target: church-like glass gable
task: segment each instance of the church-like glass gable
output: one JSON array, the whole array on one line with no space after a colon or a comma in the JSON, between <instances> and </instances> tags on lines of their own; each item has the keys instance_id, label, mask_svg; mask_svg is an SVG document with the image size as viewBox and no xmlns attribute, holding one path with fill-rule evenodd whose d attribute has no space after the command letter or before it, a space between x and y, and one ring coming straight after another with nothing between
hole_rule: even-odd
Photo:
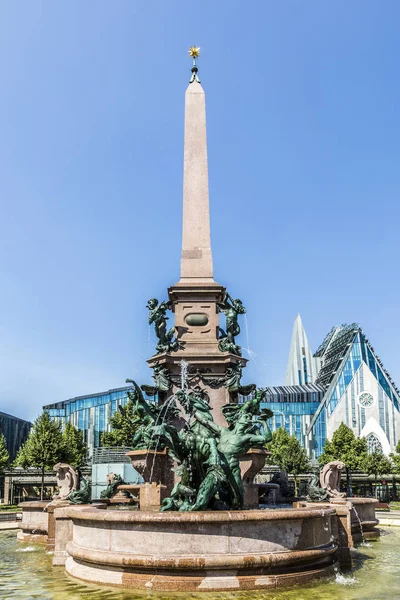
<instances>
[{"instance_id":1,"label":"church-like glass gable","mask_svg":"<svg viewBox=\"0 0 400 600\"><path fill-rule=\"evenodd\" d=\"M328 348L325 356L326 360L317 381L320 385L325 381L327 388L333 380L336 373L341 369L336 384L325 404L327 409L328 417L332 414L363 361L369 368L388 398L393 402L396 410L400 412L400 394L384 368L380 360L374 353L359 326L354 330L355 324L348 326L344 326L333 339L332 348ZM348 345L352 345L349 353Z\"/></svg>"},{"instance_id":2,"label":"church-like glass gable","mask_svg":"<svg viewBox=\"0 0 400 600\"><path fill-rule=\"evenodd\" d=\"M333 412L337 405L360 366L362 361L361 354L361 346L359 333L358 332L352 344L350 352L349 351L343 367L327 404L328 416Z\"/></svg>"},{"instance_id":3,"label":"church-like glass gable","mask_svg":"<svg viewBox=\"0 0 400 600\"><path fill-rule=\"evenodd\" d=\"M400 395L399 391L384 368L380 360L372 351L367 340L363 334L361 333L362 345L365 346L367 358L364 360L386 394L392 401L397 411L400 411Z\"/></svg>"}]
</instances>

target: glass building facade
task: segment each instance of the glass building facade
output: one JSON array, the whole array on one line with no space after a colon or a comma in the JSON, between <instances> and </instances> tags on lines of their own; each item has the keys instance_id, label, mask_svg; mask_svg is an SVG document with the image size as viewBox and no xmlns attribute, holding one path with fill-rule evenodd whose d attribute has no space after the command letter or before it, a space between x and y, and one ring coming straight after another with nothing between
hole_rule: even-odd
<instances>
[{"instance_id":1,"label":"glass building facade","mask_svg":"<svg viewBox=\"0 0 400 600\"><path fill-rule=\"evenodd\" d=\"M327 436L332 436L332 422L337 427L342 422L351 427L356 435L369 435L374 432L387 454L389 445L393 452L400 434L400 394L373 348L357 323L332 328L315 354L318 376L315 383L267 387L263 407L271 409L274 414L270 421L272 431L284 426L290 435L295 435L312 458L318 458L322 452ZM122 387L105 392L78 397L45 406L51 417L60 420L63 425L68 421L83 431L85 441L91 453L99 446L102 432L109 430L111 417L118 408L126 404L128 387ZM375 409L378 431L368 431L368 424ZM371 379L376 383L372 407L368 406L368 388L372 388ZM360 402L360 396L366 389L365 406Z\"/></svg>"},{"instance_id":2,"label":"glass building facade","mask_svg":"<svg viewBox=\"0 0 400 600\"><path fill-rule=\"evenodd\" d=\"M60 421L64 427L68 421L83 432L85 442L88 446L91 456L94 449L99 447L102 432L109 430L110 419L119 406L124 406L127 401L127 392L131 387L123 387L96 394L76 397L68 400L44 406L51 417ZM270 421L271 430L281 427L285 427L290 434L295 434L301 443L306 446L306 430L323 397L324 388L315 384L308 384L301 386L282 386L266 388L266 400L262 406L273 411L274 415ZM323 445L325 438L325 431L322 429L318 443ZM148 398L150 402L155 398Z\"/></svg>"},{"instance_id":3,"label":"glass building facade","mask_svg":"<svg viewBox=\"0 0 400 600\"><path fill-rule=\"evenodd\" d=\"M92 454L93 448L100 446L100 438L102 433L109 429L110 419L117 409L119 405L124 406L128 400L127 392L131 387L123 387L114 389L96 394L81 396L57 403L44 406L43 408L48 411L51 417L61 422L63 426L69 422L83 432L84 440L89 449L89 453Z\"/></svg>"},{"instance_id":4,"label":"glass building facade","mask_svg":"<svg viewBox=\"0 0 400 600\"><path fill-rule=\"evenodd\" d=\"M309 443L307 433L309 427L313 416L319 407L324 395L325 387L315 384L305 384L297 386L279 386L266 388L266 400L262 405L263 408L268 408L273 411L274 415L269 421L272 432L283 426L290 435L295 435L303 447L309 450ZM326 437L326 428L321 426L314 441L319 447L323 447Z\"/></svg>"},{"instance_id":5,"label":"glass building facade","mask_svg":"<svg viewBox=\"0 0 400 600\"><path fill-rule=\"evenodd\" d=\"M20 447L27 439L31 426L30 422L24 420L2 412L0 412L0 433L4 434L6 441L7 448L10 457L10 461L14 460Z\"/></svg>"},{"instance_id":6,"label":"glass building facade","mask_svg":"<svg viewBox=\"0 0 400 600\"><path fill-rule=\"evenodd\" d=\"M374 396L370 393L364 391L369 388L376 388L376 400L378 408L377 421L388 444L393 450L398 440L396 423L400 423L400 393L368 340L358 324L352 324L335 328L327 335L327 342L322 344L316 354L322 358L322 366L317 380L326 390L322 401L312 421L309 431L317 442L321 430L331 419L335 422L342 421L359 436L363 435L363 431L373 410ZM318 458L323 448L316 442L314 456ZM375 384L370 380L366 385L365 378L372 374ZM373 440L378 439L375 434L369 434ZM360 396L363 396L364 406L360 400Z\"/></svg>"}]
</instances>

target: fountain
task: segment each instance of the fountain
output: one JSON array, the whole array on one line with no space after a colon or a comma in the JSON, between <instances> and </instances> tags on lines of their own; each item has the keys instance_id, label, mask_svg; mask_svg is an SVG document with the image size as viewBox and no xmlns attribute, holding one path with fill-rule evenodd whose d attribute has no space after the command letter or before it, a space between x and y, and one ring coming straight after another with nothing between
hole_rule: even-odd
<instances>
[{"instance_id":1,"label":"fountain","mask_svg":"<svg viewBox=\"0 0 400 600\"><path fill-rule=\"evenodd\" d=\"M377 527L379 523L375 515L375 508L378 500L371 498L347 498L345 492L340 492L340 475L345 465L340 461L332 461L322 468L319 478L319 486L315 474L310 484L308 500L294 503L295 508L305 508L309 509L325 507L332 507L336 510L338 522L338 535L342 538L341 551L341 562L343 566L351 566L351 561L349 549L359 543L365 544L367 540L379 538L380 532Z\"/></svg>"},{"instance_id":2,"label":"fountain","mask_svg":"<svg viewBox=\"0 0 400 600\"><path fill-rule=\"evenodd\" d=\"M147 361L153 372L154 385L140 385L132 379L129 395L134 402L139 426L128 455L145 482L134 486L140 510L104 510L108 504L73 506L69 503L54 509L54 565L64 564L67 573L86 582L147 590L192 592L197 591L254 590L300 583L333 574L339 562L348 563L346 528L343 534L337 506L300 506L296 509L258 510L259 489L253 480L265 463L266 447L271 438L268 422L273 413L261 407L266 392L252 384L242 385L242 372L247 362L236 339L240 332L239 317L247 312L240 299L234 298L214 280L211 254L205 114L205 96L198 77L198 49L194 47L189 50L193 59L192 76L186 93L185 114L183 234L180 281L168 289L169 300L160 302L155 297L148 300L149 324L153 325L157 339L156 353ZM110 478L107 494L111 500L124 488L124 484ZM174 326L167 328L169 310L174 314ZM220 323L220 314L226 316L224 329ZM245 402L239 403L239 396L248 397Z\"/></svg>"}]
</instances>

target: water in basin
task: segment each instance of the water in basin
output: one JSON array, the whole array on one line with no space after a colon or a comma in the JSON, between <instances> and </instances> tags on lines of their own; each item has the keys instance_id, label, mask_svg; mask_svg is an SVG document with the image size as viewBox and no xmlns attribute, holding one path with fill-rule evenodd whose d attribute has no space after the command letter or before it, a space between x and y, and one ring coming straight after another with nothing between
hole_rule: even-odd
<instances>
[{"instance_id":1,"label":"water in basin","mask_svg":"<svg viewBox=\"0 0 400 600\"><path fill-rule=\"evenodd\" d=\"M139 593L92 586L73 580L64 574L63 567L52 567L52 556L46 553L42 546L24 544L17 541L15 531L0 532L0 600L12 599L25 600L31 599L54 600L167 600L183 598L210 600L340 600L389 600L400 599L400 529L383 529L381 538L377 541L352 551L354 566L353 573L344 575L338 574L334 579L284 590L278 589L255 592L215 593L187 594L183 595L175 594Z\"/></svg>"}]
</instances>

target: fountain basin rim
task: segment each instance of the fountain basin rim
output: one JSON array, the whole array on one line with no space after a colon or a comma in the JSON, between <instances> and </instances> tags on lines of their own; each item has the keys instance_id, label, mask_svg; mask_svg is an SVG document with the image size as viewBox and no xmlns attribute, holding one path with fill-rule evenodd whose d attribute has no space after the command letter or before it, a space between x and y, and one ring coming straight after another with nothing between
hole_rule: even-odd
<instances>
[{"instance_id":1,"label":"fountain basin rim","mask_svg":"<svg viewBox=\"0 0 400 600\"><path fill-rule=\"evenodd\" d=\"M36 508L36 509L45 507L49 504L50 500L43 501L37 500L39 501L32 501L20 502L18 505L19 509L32 508Z\"/></svg>"},{"instance_id":2,"label":"fountain basin rim","mask_svg":"<svg viewBox=\"0 0 400 600\"><path fill-rule=\"evenodd\" d=\"M173 511L169 512L137 511L128 512L123 510L114 510L109 512L90 507L81 508L77 507L65 509L66 515L73 520L109 522L130 522L153 523L188 522L201 522L205 523L216 522L263 521L296 520L307 518L322 518L327 516L337 514L334 508L309 509L305 508L296 509L270 510L208 511L178 512Z\"/></svg>"},{"instance_id":3,"label":"fountain basin rim","mask_svg":"<svg viewBox=\"0 0 400 600\"><path fill-rule=\"evenodd\" d=\"M344 497L339 499L331 498L330 502L321 503L323 504L338 505L342 504L346 502L350 502L354 505L363 504L375 504L379 503L379 500L375 498L350 497L349 497Z\"/></svg>"},{"instance_id":4,"label":"fountain basin rim","mask_svg":"<svg viewBox=\"0 0 400 600\"><path fill-rule=\"evenodd\" d=\"M352 497L346 498L347 501L349 501L353 504L378 504L379 502L379 500L375 498L362 498L358 497L354 498Z\"/></svg>"},{"instance_id":5,"label":"fountain basin rim","mask_svg":"<svg viewBox=\"0 0 400 600\"><path fill-rule=\"evenodd\" d=\"M363 528L366 527L375 527L379 525L379 520L375 520L377 519L373 520L362 520L361 523ZM357 521L353 521L351 522L356 524L359 522Z\"/></svg>"},{"instance_id":6,"label":"fountain basin rim","mask_svg":"<svg viewBox=\"0 0 400 600\"><path fill-rule=\"evenodd\" d=\"M331 543L304 550L263 553L230 554L181 555L167 556L142 555L83 548L70 541L66 548L68 554L75 560L98 565L105 565L115 567L125 567L140 568L145 570L164 569L196 570L232 568L254 568L268 566L272 572L288 565L300 565L311 560L317 562L337 552L337 544Z\"/></svg>"},{"instance_id":7,"label":"fountain basin rim","mask_svg":"<svg viewBox=\"0 0 400 600\"><path fill-rule=\"evenodd\" d=\"M153 455L166 455L167 453L167 449L165 448L162 450L157 450L157 451L149 449L140 449L128 451L125 455L126 456L130 457Z\"/></svg>"}]
</instances>

